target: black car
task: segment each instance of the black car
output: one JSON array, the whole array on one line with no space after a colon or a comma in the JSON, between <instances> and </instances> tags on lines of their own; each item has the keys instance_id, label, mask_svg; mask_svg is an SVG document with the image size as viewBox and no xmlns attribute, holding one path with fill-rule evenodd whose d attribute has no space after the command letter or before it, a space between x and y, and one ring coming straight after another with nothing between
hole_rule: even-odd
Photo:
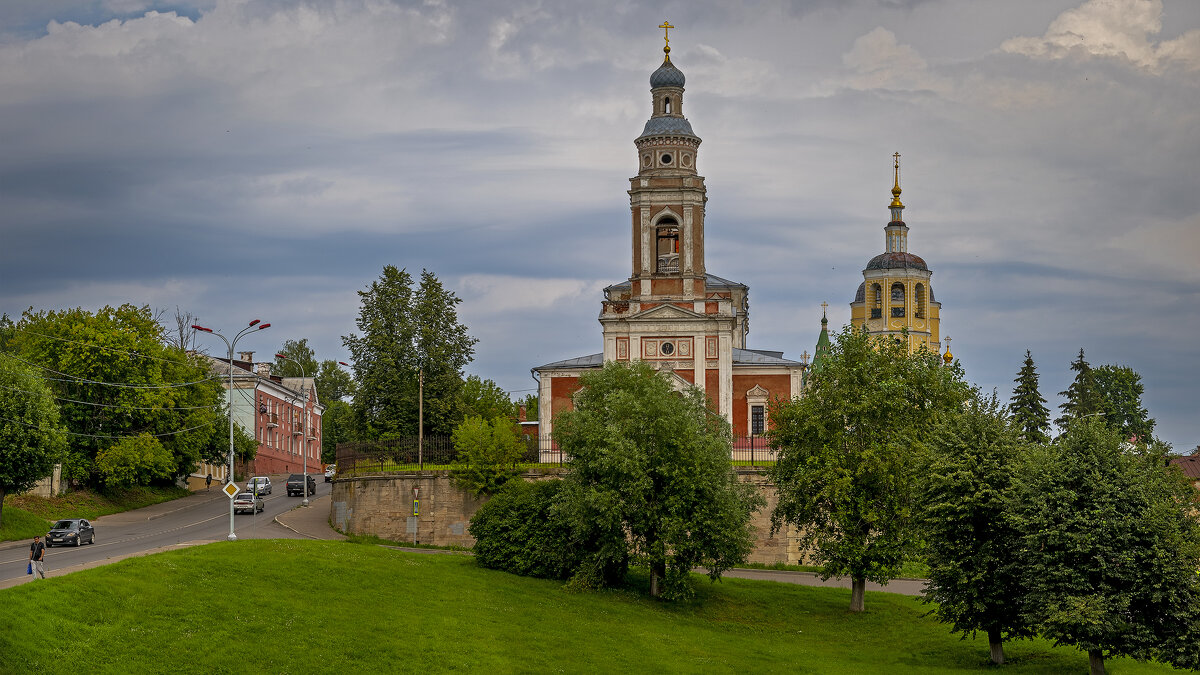
<instances>
[{"instance_id":1,"label":"black car","mask_svg":"<svg viewBox=\"0 0 1200 675\"><path fill-rule=\"evenodd\" d=\"M288 496L303 496L305 479L305 474L291 474L286 483L286 491ZM308 495L314 495L316 492L316 484L315 479L311 474L307 476L308 490Z\"/></svg>"},{"instance_id":2,"label":"black car","mask_svg":"<svg viewBox=\"0 0 1200 675\"><path fill-rule=\"evenodd\" d=\"M95 536L94 527L85 519L65 519L56 522L45 536L45 544L47 548L57 545L68 545L79 546L86 542L90 544L95 543Z\"/></svg>"}]
</instances>

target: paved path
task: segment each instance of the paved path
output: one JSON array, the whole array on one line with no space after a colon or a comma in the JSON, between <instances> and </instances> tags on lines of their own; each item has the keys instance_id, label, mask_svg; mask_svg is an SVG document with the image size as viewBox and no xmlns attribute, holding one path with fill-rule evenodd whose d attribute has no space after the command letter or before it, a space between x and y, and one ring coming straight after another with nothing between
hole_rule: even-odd
<instances>
[{"instance_id":1,"label":"paved path","mask_svg":"<svg viewBox=\"0 0 1200 675\"><path fill-rule=\"evenodd\" d=\"M822 580L817 573L807 572L737 568L724 573L724 577L764 580L811 586L832 587L851 589L851 582L848 578L838 577ZM921 595L926 584L925 579L915 579L902 578L892 580L886 587L869 581L866 585L866 591L879 591L914 596Z\"/></svg>"}]
</instances>

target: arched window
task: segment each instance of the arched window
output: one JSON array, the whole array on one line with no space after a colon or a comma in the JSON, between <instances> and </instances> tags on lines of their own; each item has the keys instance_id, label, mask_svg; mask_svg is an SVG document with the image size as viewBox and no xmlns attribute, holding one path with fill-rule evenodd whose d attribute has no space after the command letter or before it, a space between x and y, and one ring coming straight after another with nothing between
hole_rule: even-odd
<instances>
[{"instance_id":1,"label":"arched window","mask_svg":"<svg viewBox=\"0 0 1200 675\"><path fill-rule=\"evenodd\" d=\"M904 284L897 282L891 286L891 310L890 315L893 317L905 317L905 309L904 305L905 299L905 293Z\"/></svg>"},{"instance_id":2,"label":"arched window","mask_svg":"<svg viewBox=\"0 0 1200 675\"><path fill-rule=\"evenodd\" d=\"M672 103L671 98L668 96L663 98L663 110L664 114L672 114Z\"/></svg>"},{"instance_id":3,"label":"arched window","mask_svg":"<svg viewBox=\"0 0 1200 675\"><path fill-rule=\"evenodd\" d=\"M877 319L882 317L882 289L880 284L876 283L871 285L871 297L872 303L871 314L871 318Z\"/></svg>"},{"instance_id":4,"label":"arched window","mask_svg":"<svg viewBox=\"0 0 1200 675\"><path fill-rule=\"evenodd\" d=\"M915 287L915 295L916 305L915 310L917 318L926 318L926 298L925 289L922 284L917 284Z\"/></svg>"},{"instance_id":5,"label":"arched window","mask_svg":"<svg viewBox=\"0 0 1200 675\"><path fill-rule=\"evenodd\" d=\"M657 274L679 273L679 232L677 223L673 220L665 219L658 224L656 231L656 246Z\"/></svg>"}]
</instances>

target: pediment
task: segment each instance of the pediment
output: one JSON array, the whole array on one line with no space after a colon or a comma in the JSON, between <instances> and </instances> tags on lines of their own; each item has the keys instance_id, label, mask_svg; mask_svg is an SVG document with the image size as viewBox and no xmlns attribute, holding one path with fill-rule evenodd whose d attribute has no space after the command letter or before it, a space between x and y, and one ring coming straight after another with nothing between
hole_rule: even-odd
<instances>
[{"instance_id":1,"label":"pediment","mask_svg":"<svg viewBox=\"0 0 1200 675\"><path fill-rule=\"evenodd\" d=\"M660 305L629 316L629 320L661 320L684 319L700 319L713 318L706 315L672 305Z\"/></svg>"},{"instance_id":2,"label":"pediment","mask_svg":"<svg viewBox=\"0 0 1200 675\"><path fill-rule=\"evenodd\" d=\"M764 399L769 397L769 391L761 386L756 384L752 389L746 392L746 399Z\"/></svg>"}]
</instances>

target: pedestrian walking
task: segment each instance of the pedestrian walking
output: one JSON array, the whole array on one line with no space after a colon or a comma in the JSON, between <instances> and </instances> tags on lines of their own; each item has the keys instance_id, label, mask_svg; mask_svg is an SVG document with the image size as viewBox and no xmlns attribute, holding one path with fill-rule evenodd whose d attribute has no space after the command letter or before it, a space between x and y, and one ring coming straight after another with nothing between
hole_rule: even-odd
<instances>
[{"instance_id":1,"label":"pedestrian walking","mask_svg":"<svg viewBox=\"0 0 1200 675\"><path fill-rule=\"evenodd\" d=\"M206 477L205 483L206 485L206 490L209 490L212 482L213 478L211 473L208 473Z\"/></svg>"},{"instance_id":2,"label":"pedestrian walking","mask_svg":"<svg viewBox=\"0 0 1200 675\"><path fill-rule=\"evenodd\" d=\"M43 580L46 578L44 566L44 555L45 547L44 543L40 540L40 536L35 536L32 545L31 543L30 561L33 571L33 578L36 579L40 576Z\"/></svg>"}]
</instances>

